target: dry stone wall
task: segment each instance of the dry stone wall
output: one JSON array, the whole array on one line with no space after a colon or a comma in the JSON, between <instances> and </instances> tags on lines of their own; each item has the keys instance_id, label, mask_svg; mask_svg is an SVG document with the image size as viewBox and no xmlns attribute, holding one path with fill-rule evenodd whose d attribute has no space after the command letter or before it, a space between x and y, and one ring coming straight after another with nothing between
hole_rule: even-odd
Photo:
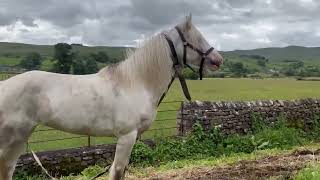
<instances>
[{"instance_id":1,"label":"dry stone wall","mask_svg":"<svg viewBox=\"0 0 320 180\"><path fill-rule=\"evenodd\" d=\"M315 115L320 114L320 99L303 99L299 100L295 100L291 101L287 100L276 100L254 101L232 102L212 102L206 101L202 102L198 101L194 102L184 102L178 115L177 126L177 135L185 135L192 130L193 125L197 122L203 125L204 129L209 129L215 126L219 126L224 134L232 134L236 133L243 134L250 132L252 125L252 117L254 114L259 116L268 124L272 124L278 120L282 116L293 123L298 122L302 123L307 128L311 126Z\"/></svg>"},{"instance_id":2,"label":"dry stone wall","mask_svg":"<svg viewBox=\"0 0 320 180\"><path fill-rule=\"evenodd\" d=\"M92 147L87 147L71 149L63 150L52 151L42 152L36 153L43 165L52 175L56 176L65 175L69 175L71 172L76 174L81 172L82 170L91 165L100 164L104 165L111 162L114 156L115 148L115 144L109 145L104 145ZM39 166L35 161L32 154L25 154L20 157L16 167L16 172L23 172L30 175L36 174L40 174L43 172Z\"/></svg>"},{"instance_id":3,"label":"dry stone wall","mask_svg":"<svg viewBox=\"0 0 320 180\"><path fill-rule=\"evenodd\" d=\"M90 147L85 147L70 149L51 151L42 152L36 153L44 167L54 176L68 175L72 173L77 174L79 173L89 166L96 165L106 166L112 163L114 157L116 146L115 144L109 144L107 145L101 145ZM25 154L20 157L16 167L16 172L17 174L21 173L30 175L39 174L43 173L41 169L34 159L32 154ZM154 142L150 140L144 140L144 143L152 147L154 146Z\"/></svg>"}]
</instances>

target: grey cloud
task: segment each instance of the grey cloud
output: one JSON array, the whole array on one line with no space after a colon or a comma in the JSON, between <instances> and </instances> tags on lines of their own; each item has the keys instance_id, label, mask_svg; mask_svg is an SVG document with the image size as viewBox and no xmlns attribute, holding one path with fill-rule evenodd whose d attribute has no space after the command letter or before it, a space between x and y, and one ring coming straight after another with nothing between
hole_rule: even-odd
<instances>
[{"instance_id":1,"label":"grey cloud","mask_svg":"<svg viewBox=\"0 0 320 180\"><path fill-rule=\"evenodd\" d=\"M310 46L319 46L320 42L320 37L318 37L314 34L311 32L296 32L294 33L290 33L282 35L284 36L279 37L279 41L283 42L287 44L291 44L303 46L303 45L307 44Z\"/></svg>"},{"instance_id":2,"label":"grey cloud","mask_svg":"<svg viewBox=\"0 0 320 180\"><path fill-rule=\"evenodd\" d=\"M140 0L132 0L132 14L141 17L147 20L152 24L157 25L164 25L169 24L176 21L180 18L191 12L199 16L205 15L213 10L211 6L212 5L211 1L180 1L164 0L160 1Z\"/></svg>"},{"instance_id":3,"label":"grey cloud","mask_svg":"<svg viewBox=\"0 0 320 180\"><path fill-rule=\"evenodd\" d=\"M79 40L86 44L95 45L123 45L134 44L134 40L141 38L142 34L148 36L153 34L161 29L171 27L179 22L191 11L195 25L199 27L215 46L220 46L222 50L243 49L261 47L291 45L320 46L319 38L315 33L319 33L320 19L320 1L304 2L300 0L216 0L203 0L199 1L189 0L111 0L107 1L95 0L90 1L66 0L62 1L54 0L1 0L0 5L0 28L10 26L20 20L26 27L34 27L30 29L23 27L17 30L20 34L17 39L12 37L13 40L29 43L38 43ZM52 26L40 24L37 20L45 21ZM247 26L252 29L242 28ZM38 26L38 32L34 31ZM38 33L41 37L36 37Z\"/></svg>"},{"instance_id":4,"label":"grey cloud","mask_svg":"<svg viewBox=\"0 0 320 180\"><path fill-rule=\"evenodd\" d=\"M59 1L49 0L44 1L42 0L24 0L20 1L16 0L8 0L4 5L3 7L5 15L0 22L2 24L10 24L14 20L18 20L22 21L25 25L33 25L33 21L36 19L41 19L46 20L55 24L63 26L72 25L77 23L81 23L85 18L92 18L94 9L91 3L81 2L74 0Z\"/></svg>"}]
</instances>

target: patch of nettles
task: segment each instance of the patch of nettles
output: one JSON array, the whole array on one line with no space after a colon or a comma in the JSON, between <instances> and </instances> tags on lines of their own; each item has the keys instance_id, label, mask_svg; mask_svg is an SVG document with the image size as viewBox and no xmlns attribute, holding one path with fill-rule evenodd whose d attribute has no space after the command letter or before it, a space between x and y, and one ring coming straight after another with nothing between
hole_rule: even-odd
<instances>
[{"instance_id":1,"label":"patch of nettles","mask_svg":"<svg viewBox=\"0 0 320 180\"><path fill-rule=\"evenodd\" d=\"M192 133L183 138L165 138L156 140L156 144L153 148L141 142L137 142L133 149L130 162L135 166L158 166L167 162L185 159L199 159L209 157L227 156L233 153L251 153L257 150L270 149L274 148L283 149L289 149L294 146L301 145L307 142L319 140L320 136L320 116L315 116L313 122L308 131L305 131L303 125L297 121L288 121L283 117L279 117L277 122L271 126L265 124L261 117L252 114L252 133L245 135L236 135L224 136L219 128L214 128L206 132L199 123L195 124Z\"/></svg>"}]
</instances>

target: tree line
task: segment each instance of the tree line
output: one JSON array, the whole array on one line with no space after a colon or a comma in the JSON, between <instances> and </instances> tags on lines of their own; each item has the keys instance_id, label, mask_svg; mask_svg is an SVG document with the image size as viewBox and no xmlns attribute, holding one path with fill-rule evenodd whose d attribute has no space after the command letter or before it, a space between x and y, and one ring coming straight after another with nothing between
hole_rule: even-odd
<instances>
[{"instance_id":1,"label":"tree line","mask_svg":"<svg viewBox=\"0 0 320 180\"><path fill-rule=\"evenodd\" d=\"M105 64L109 64L117 62L117 60L110 58L106 52L100 51L93 53L82 55L78 52L74 52L72 49L72 45L65 43L59 43L54 46L54 55L52 60L53 65L49 71L66 74L79 74L77 75L96 73L99 69L98 64L101 63ZM23 68L29 70L38 70L41 66L44 61L44 57L42 57L39 53L35 52L31 52L26 55L21 61L19 65Z\"/></svg>"},{"instance_id":2,"label":"tree line","mask_svg":"<svg viewBox=\"0 0 320 180\"><path fill-rule=\"evenodd\" d=\"M240 55L240 57L256 59L256 67L250 67L244 63L239 61L231 61L226 59L222 67L219 72L210 77L223 77L227 76L234 77L244 77L251 76L262 71L266 73L271 73L271 76L276 77L281 75L288 76L298 76L305 77L316 76L320 76L320 68L316 66L305 65L303 61L299 60L286 60L280 61L287 64L283 66L279 66L278 70L270 71L271 66L269 64L269 60L263 56L253 55ZM99 64L109 64L118 62L118 60L110 58L106 52L100 51L83 55L78 52L72 51L72 45L65 43L59 43L54 46L54 55L51 61L53 65L49 71L66 74L87 74L96 73L99 69ZM22 59L20 63L20 67L29 70L35 70L39 69L44 61L44 59L39 53L35 52L31 52ZM199 77L198 73L187 70L184 70L184 76L188 79L198 79Z\"/></svg>"}]
</instances>

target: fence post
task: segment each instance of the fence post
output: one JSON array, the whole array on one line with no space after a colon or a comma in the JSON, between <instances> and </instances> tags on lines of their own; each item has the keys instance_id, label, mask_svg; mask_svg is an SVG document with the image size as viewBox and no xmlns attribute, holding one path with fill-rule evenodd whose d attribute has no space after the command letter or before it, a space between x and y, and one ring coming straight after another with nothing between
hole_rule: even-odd
<instances>
[{"instance_id":1,"label":"fence post","mask_svg":"<svg viewBox=\"0 0 320 180\"><path fill-rule=\"evenodd\" d=\"M184 108L183 110L184 105L184 101L181 101L180 116L181 119L180 120L181 134L183 137L184 135L184 124L183 119L184 121L183 114Z\"/></svg>"},{"instance_id":2,"label":"fence post","mask_svg":"<svg viewBox=\"0 0 320 180\"><path fill-rule=\"evenodd\" d=\"M87 146L90 147L91 147L91 136L89 134L87 137Z\"/></svg>"},{"instance_id":3,"label":"fence post","mask_svg":"<svg viewBox=\"0 0 320 180\"><path fill-rule=\"evenodd\" d=\"M30 152L29 151L29 142L27 140L26 147L26 153Z\"/></svg>"}]
</instances>

